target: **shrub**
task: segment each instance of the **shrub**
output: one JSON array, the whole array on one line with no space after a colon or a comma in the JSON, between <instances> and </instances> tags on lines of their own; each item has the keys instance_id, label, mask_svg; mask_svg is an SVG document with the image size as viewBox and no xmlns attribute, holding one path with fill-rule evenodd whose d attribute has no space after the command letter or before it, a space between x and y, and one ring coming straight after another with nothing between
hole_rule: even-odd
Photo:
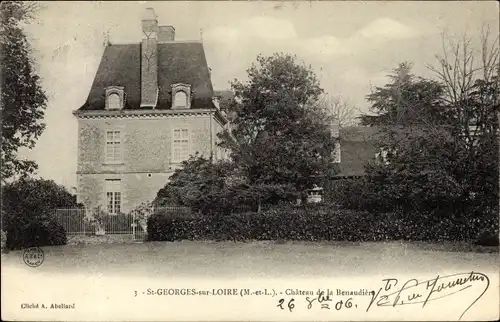
<instances>
[{"instance_id":1,"label":"shrub","mask_svg":"<svg viewBox=\"0 0 500 322\"><path fill-rule=\"evenodd\" d=\"M195 217L182 214L175 214L162 211L164 212L155 213L147 218L147 233L148 237L147 240L152 241L171 241L187 239L196 239L193 237L197 236L195 229L197 228L194 223Z\"/></svg>"},{"instance_id":2,"label":"shrub","mask_svg":"<svg viewBox=\"0 0 500 322\"><path fill-rule=\"evenodd\" d=\"M55 209L60 208L76 208L80 206L76 202L75 196L71 195L63 186L57 185L54 181L41 179L34 179L24 178L5 185L2 190L2 227L7 232L6 245L6 249L21 249L26 247L56 245L61 245L66 243L66 234L63 228L58 224L54 218Z\"/></svg>"},{"instance_id":3,"label":"shrub","mask_svg":"<svg viewBox=\"0 0 500 322\"><path fill-rule=\"evenodd\" d=\"M485 246L499 246L499 228L498 211L495 209L491 209L483 213L483 216L476 216L477 219L471 224L473 232L479 232L476 236L475 244Z\"/></svg>"},{"instance_id":4,"label":"shrub","mask_svg":"<svg viewBox=\"0 0 500 322\"><path fill-rule=\"evenodd\" d=\"M3 230L1 230L1 251L3 252L6 248L6 243L7 235L5 231Z\"/></svg>"},{"instance_id":5,"label":"shrub","mask_svg":"<svg viewBox=\"0 0 500 322\"><path fill-rule=\"evenodd\" d=\"M56 222L52 217L44 215L40 216L32 217L28 215L20 215L9 222L7 229L6 248L10 250L20 249L37 246L46 246L65 245L67 241L66 233L63 227Z\"/></svg>"},{"instance_id":6,"label":"shrub","mask_svg":"<svg viewBox=\"0 0 500 322\"><path fill-rule=\"evenodd\" d=\"M499 238L498 234L494 234L493 232L489 231L483 231L482 234L481 232L475 241L476 246L477 245L484 246L499 246Z\"/></svg>"},{"instance_id":7,"label":"shrub","mask_svg":"<svg viewBox=\"0 0 500 322\"><path fill-rule=\"evenodd\" d=\"M485 223L474 226L469 220L462 220L440 217L431 212L425 212L409 214L403 212L383 213L376 213L333 208L326 205L319 205L300 207L289 205L281 205L260 213L250 212L225 215L207 215L186 216L159 214L153 215L148 223L148 239L154 241L169 241L187 239L238 240L285 240L308 241L381 241L398 240L421 241L444 241L473 240L479 231L485 228Z\"/></svg>"},{"instance_id":8,"label":"shrub","mask_svg":"<svg viewBox=\"0 0 500 322\"><path fill-rule=\"evenodd\" d=\"M58 185L53 181L41 179L22 179L5 185L2 190L2 210L5 214L4 219L8 218L12 214L30 213L45 214L53 213L57 208L81 208L82 206L76 203L75 196L70 194L64 186Z\"/></svg>"},{"instance_id":9,"label":"shrub","mask_svg":"<svg viewBox=\"0 0 500 322\"><path fill-rule=\"evenodd\" d=\"M394 195L389 193L385 190L377 191L376 187L366 178L362 177L360 178L350 178L334 180L328 183L327 187L325 190L325 198L328 202L336 205L342 208L357 210L375 210L384 212L392 209L392 203Z\"/></svg>"}]
</instances>

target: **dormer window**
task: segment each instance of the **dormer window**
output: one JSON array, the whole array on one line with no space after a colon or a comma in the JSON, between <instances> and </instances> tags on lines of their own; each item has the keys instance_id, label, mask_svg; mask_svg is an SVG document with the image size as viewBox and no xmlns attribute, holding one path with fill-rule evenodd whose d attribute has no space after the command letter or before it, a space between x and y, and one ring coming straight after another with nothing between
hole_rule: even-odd
<instances>
[{"instance_id":1,"label":"dormer window","mask_svg":"<svg viewBox=\"0 0 500 322\"><path fill-rule=\"evenodd\" d=\"M121 105L120 102L120 98L118 94L114 93L113 93L108 96L108 109L120 109Z\"/></svg>"},{"instance_id":2,"label":"dormer window","mask_svg":"<svg viewBox=\"0 0 500 322\"><path fill-rule=\"evenodd\" d=\"M191 85L185 84L173 84L172 87L172 109L189 109L191 104Z\"/></svg>"},{"instance_id":3,"label":"dormer window","mask_svg":"<svg viewBox=\"0 0 500 322\"><path fill-rule=\"evenodd\" d=\"M187 96L185 92L183 91L179 91L175 94L174 103L174 107L177 108L186 108L187 106Z\"/></svg>"},{"instance_id":4,"label":"dormer window","mask_svg":"<svg viewBox=\"0 0 500 322\"><path fill-rule=\"evenodd\" d=\"M119 110L123 109L124 103L124 88L122 87L115 86L111 86L107 88L106 89L106 109L109 110Z\"/></svg>"}]
</instances>

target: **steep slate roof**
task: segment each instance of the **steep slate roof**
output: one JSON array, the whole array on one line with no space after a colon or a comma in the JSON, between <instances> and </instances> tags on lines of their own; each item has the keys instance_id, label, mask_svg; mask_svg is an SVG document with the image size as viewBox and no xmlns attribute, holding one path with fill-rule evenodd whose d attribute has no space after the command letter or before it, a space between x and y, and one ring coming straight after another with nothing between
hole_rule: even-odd
<instances>
[{"instance_id":1,"label":"steep slate roof","mask_svg":"<svg viewBox=\"0 0 500 322\"><path fill-rule=\"evenodd\" d=\"M158 56L158 84L160 91L156 109L171 109L171 85L177 83L190 84L193 92L191 108L212 108L213 89L202 42L174 42L157 44ZM141 95L141 44L135 44L111 45L106 47L88 96L87 100L79 110L103 110L105 106L105 88L109 86L123 86L126 95L124 109L140 109Z\"/></svg>"},{"instance_id":2,"label":"steep slate roof","mask_svg":"<svg viewBox=\"0 0 500 322\"><path fill-rule=\"evenodd\" d=\"M374 160L376 152L378 152L373 141L376 139L379 129L375 127L357 126L350 126L352 127L341 128L339 132L341 153L340 172L336 175L338 177L361 176L365 174L364 167L367 162Z\"/></svg>"}]
</instances>

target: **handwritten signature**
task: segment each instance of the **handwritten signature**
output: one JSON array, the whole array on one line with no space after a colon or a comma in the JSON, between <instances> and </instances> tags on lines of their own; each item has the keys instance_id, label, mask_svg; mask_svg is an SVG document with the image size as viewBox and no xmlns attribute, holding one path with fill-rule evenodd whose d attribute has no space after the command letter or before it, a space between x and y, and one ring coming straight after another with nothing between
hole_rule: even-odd
<instances>
[{"instance_id":1,"label":"handwritten signature","mask_svg":"<svg viewBox=\"0 0 500 322\"><path fill-rule=\"evenodd\" d=\"M489 278L484 273L472 272L452 274L453 275L439 276L439 275L432 279L421 281L414 279L408 279L399 289L395 286L401 285L398 279L394 278L384 279L385 285L376 292L372 292L371 299L366 311L367 313L374 303L378 306L391 306L393 307L403 305L421 304L424 308L428 302L438 300L466 290L479 283L485 284L484 291L464 310L459 319L460 320L469 309L484 295L490 284Z\"/></svg>"}]
</instances>

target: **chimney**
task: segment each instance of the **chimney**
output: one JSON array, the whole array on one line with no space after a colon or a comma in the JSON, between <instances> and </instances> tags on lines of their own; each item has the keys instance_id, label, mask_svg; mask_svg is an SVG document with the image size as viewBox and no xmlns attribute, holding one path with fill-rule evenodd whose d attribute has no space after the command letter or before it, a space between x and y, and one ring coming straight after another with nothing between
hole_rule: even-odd
<instances>
[{"instance_id":1,"label":"chimney","mask_svg":"<svg viewBox=\"0 0 500 322\"><path fill-rule=\"evenodd\" d=\"M331 126L331 134L332 136L335 140L335 145L334 150L332 154L333 162L336 163L340 163L341 161L341 156L340 135L340 122L338 118L334 118L332 121Z\"/></svg>"},{"instance_id":2,"label":"chimney","mask_svg":"<svg viewBox=\"0 0 500 322\"><path fill-rule=\"evenodd\" d=\"M157 50L158 25L156 16L152 8L147 8L142 19L142 33L141 56L141 107L148 107L153 108L156 106L158 93Z\"/></svg>"},{"instance_id":3,"label":"chimney","mask_svg":"<svg viewBox=\"0 0 500 322\"><path fill-rule=\"evenodd\" d=\"M172 26L159 26L158 29L158 41L159 43L170 42L175 41L175 28Z\"/></svg>"},{"instance_id":4,"label":"chimney","mask_svg":"<svg viewBox=\"0 0 500 322\"><path fill-rule=\"evenodd\" d=\"M339 138L340 122L340 120L339 119L335 117L332 121L331 126L331 131L332 137L337 138Z\"/></svg>"}]
</instances>

